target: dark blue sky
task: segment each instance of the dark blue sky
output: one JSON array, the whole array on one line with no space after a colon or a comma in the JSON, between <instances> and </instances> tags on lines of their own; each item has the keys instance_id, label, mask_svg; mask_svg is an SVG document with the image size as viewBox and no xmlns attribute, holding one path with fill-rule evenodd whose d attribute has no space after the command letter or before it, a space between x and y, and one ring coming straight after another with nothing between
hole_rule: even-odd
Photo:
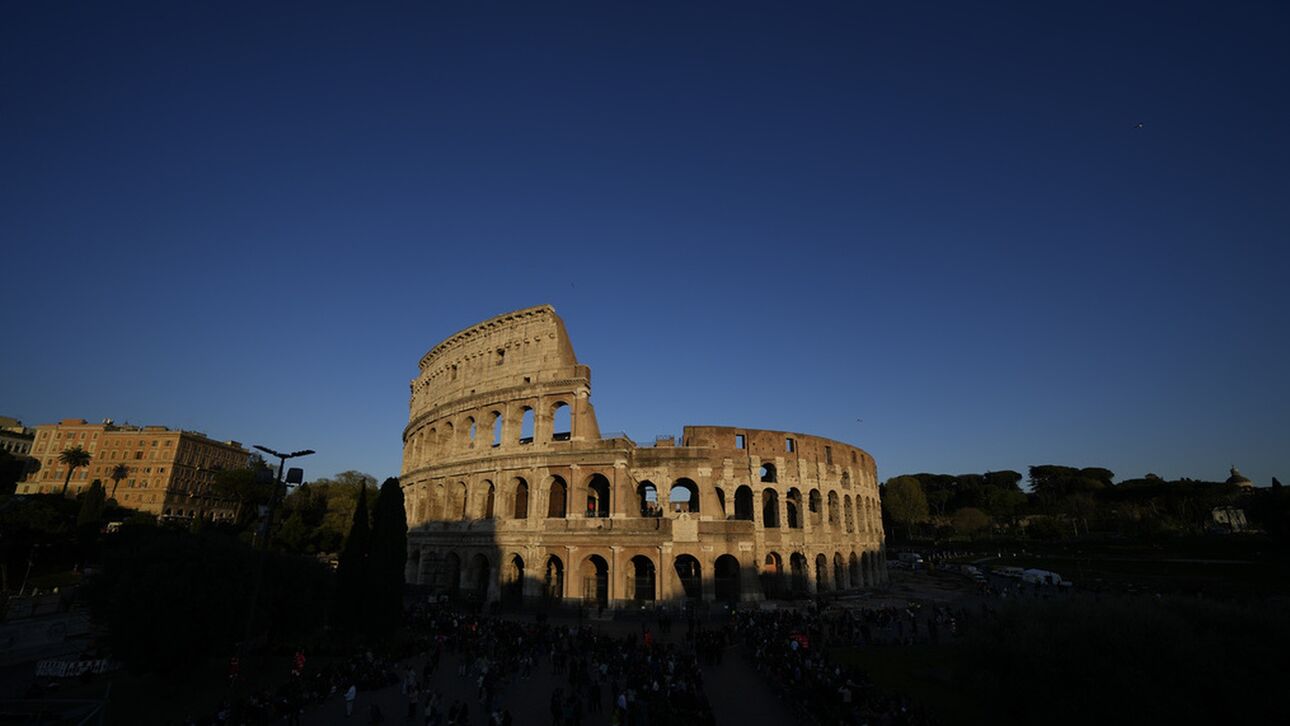
<instances>
[{"instance_id":1,"label":"dark blue sky","mask_svg":"<svg viewBox=\"0 0 1290 726\"><path fill-rule=\"evenodd\" d=\"M511 309L551 302L567 323L580 359L591 366L600 426L646 441L692 422L800 430L859 444L877 456L881 477L923 470L957 473L1049 463L1107 466L1122 476L1223 478L1232 462L1260 484L1290 475L1290 43L1290 7L1284 3L568 2L498 4L462 1L445 3L6 3L0 11L0 275L7 315L0 367L0 412L35 424L72 416L180 426L275 448L315 448L310 477L356 467L381 477L397 473L408 390L420 354L458 328Z\"/></svg>"}]
</instances>

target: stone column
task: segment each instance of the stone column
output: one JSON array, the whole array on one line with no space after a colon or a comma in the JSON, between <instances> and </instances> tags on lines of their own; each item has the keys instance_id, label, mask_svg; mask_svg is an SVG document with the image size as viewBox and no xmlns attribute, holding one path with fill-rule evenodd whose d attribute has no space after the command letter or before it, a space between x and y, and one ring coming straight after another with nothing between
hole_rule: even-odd
<instances>
[{"instance_id":1,"label":"stone column","mask_svg":"<svg viewBox=\"0 0 1290 726\"><path fill-rule=\"evenodd\" d=\"M614 544L611 548L609 580L609 587L608 598L611 606L617 607L620 600L626 599L625 570L623 566L621 555L622 547Z\"/></svg>"}]
</instances>

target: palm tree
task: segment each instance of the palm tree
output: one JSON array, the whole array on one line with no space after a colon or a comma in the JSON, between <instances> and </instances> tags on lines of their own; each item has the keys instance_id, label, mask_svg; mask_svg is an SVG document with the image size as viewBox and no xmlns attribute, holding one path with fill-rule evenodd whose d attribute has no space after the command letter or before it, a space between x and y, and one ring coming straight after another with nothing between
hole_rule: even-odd
<instances>
[{"instance_id":1,"label":"palm tree","mask_svg":"<svg viewBox=\"0 0 1290 726\"><path fill-rule=\"evenodd\" d=\"M123 464L117 464L111 470L109 477L113 482L113 488L109 497L114 499L116 489L119 484L119 481L127 477L129 473L129 467Z\"/></svg>"},{"instance_id":2,"label":"palm tree","mask_svg":"<svg viewBox=\"0 0 1290 726\"><path fill-rule=\"evenodd\" d=\"M69 484L75 469L87 466L91 460L91 455L80 446L78 445L65 449L59 454L58 459L61 464L68 466L68 469L61 494L65 498Z\"/></svg>"}]
</instances>

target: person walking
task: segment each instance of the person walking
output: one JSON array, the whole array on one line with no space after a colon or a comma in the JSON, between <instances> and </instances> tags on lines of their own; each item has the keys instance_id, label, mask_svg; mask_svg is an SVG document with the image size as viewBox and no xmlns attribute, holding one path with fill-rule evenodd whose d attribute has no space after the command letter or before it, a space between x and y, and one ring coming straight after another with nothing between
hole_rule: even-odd
<instances>
[{"instance_id":1,"label":"person walking","mask_svg":"<svg viewBox=\"0 0 1290 726\"><path fill-rule=\"evenodd\" d=\"M352 683L351 684L344 694L346 718L352 717L356 698L357 691L356 684Z\"/></svg>"}]
</instances>

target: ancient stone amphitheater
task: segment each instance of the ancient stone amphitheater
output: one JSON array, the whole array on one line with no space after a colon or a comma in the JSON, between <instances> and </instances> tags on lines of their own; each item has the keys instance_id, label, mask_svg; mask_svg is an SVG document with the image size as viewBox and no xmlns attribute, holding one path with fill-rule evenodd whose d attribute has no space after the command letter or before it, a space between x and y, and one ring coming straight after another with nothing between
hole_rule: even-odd
<instances>
[{"instance_id":1,"label":"ancient stone amphitheater","mask_svg":"<svg viewBox=\"0 0 1290 726\"><path fill-rule=\"evenodd\" d=\"M874 459L863 450L844 443L799 433L716 426L685 426L680 443L665 437L643 446L620 434L602 435L590 399L590 369L577 361L564 324L550 306L538 306L501 315L454 334L423 355L411 387L410 420L403 434L403 482L409 520L409 581L453 597L535 603L582 602L610 607L685 599L749 601L869 587L886 581L886 567Z\"/></svg>"}]
</instances>

